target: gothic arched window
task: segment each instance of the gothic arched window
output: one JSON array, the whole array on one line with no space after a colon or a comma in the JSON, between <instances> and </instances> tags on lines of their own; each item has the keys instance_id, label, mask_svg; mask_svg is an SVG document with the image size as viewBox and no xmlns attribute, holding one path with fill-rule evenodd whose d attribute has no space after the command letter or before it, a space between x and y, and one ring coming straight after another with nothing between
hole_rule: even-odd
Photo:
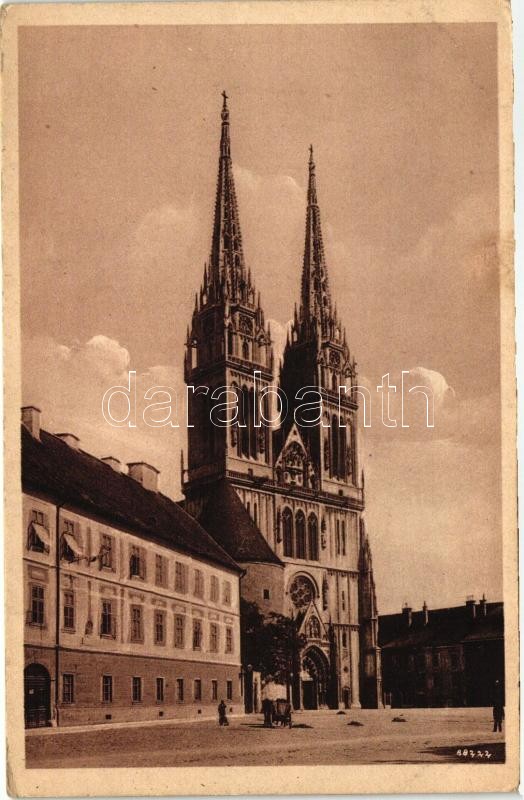
<instances>
[{"instance_id":1,"label":"gothic arched window","mask_svg":"<svg viewBox=\"0 0 524 800\"><path fill-rule=\"evenodd\" d=\"M249 346L248 342L244 339L242 346L242 356L244 360L249 360Z\"/></svg>"},{"instance_id":2,"label":"gothic arched window","mask_svg":"<svg viewBox=\"0 0 524 800\"><path fill-rule=\"evenodd\" d=\"M255 400L254 389L250 389L248 396L248 412L247 416L248 420L249 438L249 453L252 458L257 458L257 429L254 424L255 421L254 416L254 408Z\"/></svg>"},{"instance_id":3,"label":"gothic arched window","mask_svg":"<svg viewBox=\"0 0 524 800\"><path fill-rule=\"evenodd\" d=\"M303 512L299 510L297 513L295 522L296 526L296 558L306 559L306 532L305 517Z\"/></svg>"},{"instance_id":4,"label":"gothic arched window","mask_svg":"<svg viewBox=\"0 0 524 800\"><path fill-rule=\"evenodd\" d=\"M293 518L291 510L287 508L283 511L282 517L283 537L284 556L289 557L293 557Z\"/></svg>"},{"instance_id":5,"label":"gothic arched window","mask_svg":"<svg viewBox=\"0 0 524 800\"><path fill-rule=\"evenodd\" d=\"M240 429L241 455L245 456L249 456L249 407L249 397L247 388L244 386L239 392L239 419Z\"/></svg>"},{"instance_id":6,"label":"gothic arched window","mask_svg":"<svg viewBox=\"0 0 524 800\"><path fill-rule=\"evenodd\" d=\"M317 518L314 514L310 514L308 521L308 547L309 551L308 556L310 560L318 560L319 556L318 545L318 523Z\"/></svg>"},{"instance_id":7,"label":"gothic arched window","mask_svg":"<svg viewBox=\"0 0 524 800\"><path fill-rule=\"evenodd\" d=\"M332 459L332 467L331 472L334 477L338 477L339 457L339 427L337 415L333 415L331 423Z\"/></svg>"},{"instance_id":8,"label":"gothic arched window","mask_svg":"<svg viewBox=\"0 0 524 800\"><path fill-rule=\"evenodd\" d=\"M338 455L339 459L339 464L338 471L339 477L344 478L346 477L346 431L345 422L341 416L340 421L339 436L340 434L339 443L339 451Z\"/></svg>"}]
</instances>

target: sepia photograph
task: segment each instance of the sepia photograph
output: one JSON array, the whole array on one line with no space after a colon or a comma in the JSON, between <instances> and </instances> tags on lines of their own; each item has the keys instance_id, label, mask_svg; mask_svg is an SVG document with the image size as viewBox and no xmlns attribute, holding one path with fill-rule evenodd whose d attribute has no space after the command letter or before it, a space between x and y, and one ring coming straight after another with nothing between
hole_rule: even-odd
<instances>
[{"instance_id":1,"label":"sepia photograph","mask_svg":"<svg viewBox=\"0 0 524 800\"><path fill-rule=\"evenodd\" d=\"M513 790L518 782L518 648L511 104L511 15L505 2L453 11L448 3L376 3L203 4L9 6L3 18L4 108L12 111L4 130L4 308L8 661L8 768L12 795L197 794Z\"/></svg>"}]
</instances>

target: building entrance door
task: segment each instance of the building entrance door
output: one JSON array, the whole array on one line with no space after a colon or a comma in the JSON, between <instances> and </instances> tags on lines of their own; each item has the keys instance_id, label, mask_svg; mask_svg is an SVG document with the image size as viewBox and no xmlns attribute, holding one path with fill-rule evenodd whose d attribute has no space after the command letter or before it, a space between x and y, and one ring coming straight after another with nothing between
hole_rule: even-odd
<instances>
[{"instance_id":1,"label":"building entrance door","mask_svg":"<svg viewBox=\"0 0 524 800\"><path fill-rule=\"evenodd\" d=\"M31 664L24 670L24 694L25 728L44 727L50 725L51 718L50 707L50 689L51 683L49 674L46 668L39 664Z\"/></svg>"},{"instance_id":2,"label":"building entrance door","mask_svg":"<svg viewBox=\"0 0 524 800\"><path fill-rule=\"evenodd\" d=\"M311 680L306 681L302 681L303 707L305 709L317 709L317 691L315 681Z\"/></svg>"},{"instance_id":3,"label":"building entrance door","mask_svg":"<svg viewBox=\"0 0 524 800\"><path fill-rule=\"evenodd\" d=\"M327 705L327 691L329 671L329 666L328 661L324 653L318 647L311 647L304 654L302 660L302 669L303 673L302 684L302 705L304 709L315 709Z\"/></svg>"}]
</instances>

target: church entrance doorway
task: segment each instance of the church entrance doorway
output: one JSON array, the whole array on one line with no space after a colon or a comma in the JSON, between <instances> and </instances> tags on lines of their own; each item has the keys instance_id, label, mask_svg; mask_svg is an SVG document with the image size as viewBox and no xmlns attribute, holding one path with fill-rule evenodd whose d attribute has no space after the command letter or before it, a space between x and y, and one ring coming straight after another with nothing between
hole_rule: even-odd
<instances>
[{"instance_id":1,"label":"church entrance doorway","mask_svg":"<svg viewBox=\"0 0 524 800\"><path fill-rule=\"evenodd\" d=\"M50 708L50 693L51 683L49 674L46 668L39 664L31 664L24 670L24 690L25 724L26 728L44 727L49 725L51 717Z\"/></svg>"},{"instance_id":2,"label":"church entrance doorway","mask_svg":"<svg viewBox=\"0 0 524 800\"><path fill-rule=\"evenodd\" d=\"M329 672L329 666L328 661L324 653L316 647L312 647L305 652L302 658L302 707L305 709L317 709L327 705L327 692Z\"/></svg>"}]
</instances>

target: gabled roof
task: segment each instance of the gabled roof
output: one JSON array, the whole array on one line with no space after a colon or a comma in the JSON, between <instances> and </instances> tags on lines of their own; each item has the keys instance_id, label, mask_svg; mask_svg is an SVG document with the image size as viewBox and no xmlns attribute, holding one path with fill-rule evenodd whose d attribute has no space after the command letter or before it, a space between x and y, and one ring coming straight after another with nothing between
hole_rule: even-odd
<instances>
[{"instance_id":1,"label":"gabled roof","mask_svg":"<svg viewBox=\"0 0 524 800\"><path fill-rule=\"evenodd\" d=\"M227 479L221 479L209 488L208 499L199 517L198 521L229 555L238 562L261 562L282 565L281 561L271 548L249 514L236 491Z\"/></svg>"},{"instance_id":2,"label":"gabled roof","mask_svg":"<svg viewBox=\"0 0 524 800\"><path fill-rule=\"evenodd\" d=\"M412 612L411 625L409 625L403 613L379 616L379 645L384 649L397 649L395 648L434 646L491 639L501 639L504 634L503 604L498 602L487 603L485 617L479 605L476 606L476 615L473 619L470 608L464 605L456 607L428 610L428 624L425 624L424 611Z\"/></svg>"},{"instance_id":3,"label":"gabled roof","mask_svg":"<svg viewBox=\"0 0 524 800\"><path fill-rule=\"evenodd\" d=\"M160 492L149 491L128 475L115 471L112 467L80 449L74 449L57 437L45 431L40 431L40 441L32 436L26 428L22 425L22 483L24 490L41 492L57 503L65 503L105 520L149 540L189 555L219 564L236 572L242 572L241 568L199 524L175 502Z\"/></svg>"}]
</instances>

